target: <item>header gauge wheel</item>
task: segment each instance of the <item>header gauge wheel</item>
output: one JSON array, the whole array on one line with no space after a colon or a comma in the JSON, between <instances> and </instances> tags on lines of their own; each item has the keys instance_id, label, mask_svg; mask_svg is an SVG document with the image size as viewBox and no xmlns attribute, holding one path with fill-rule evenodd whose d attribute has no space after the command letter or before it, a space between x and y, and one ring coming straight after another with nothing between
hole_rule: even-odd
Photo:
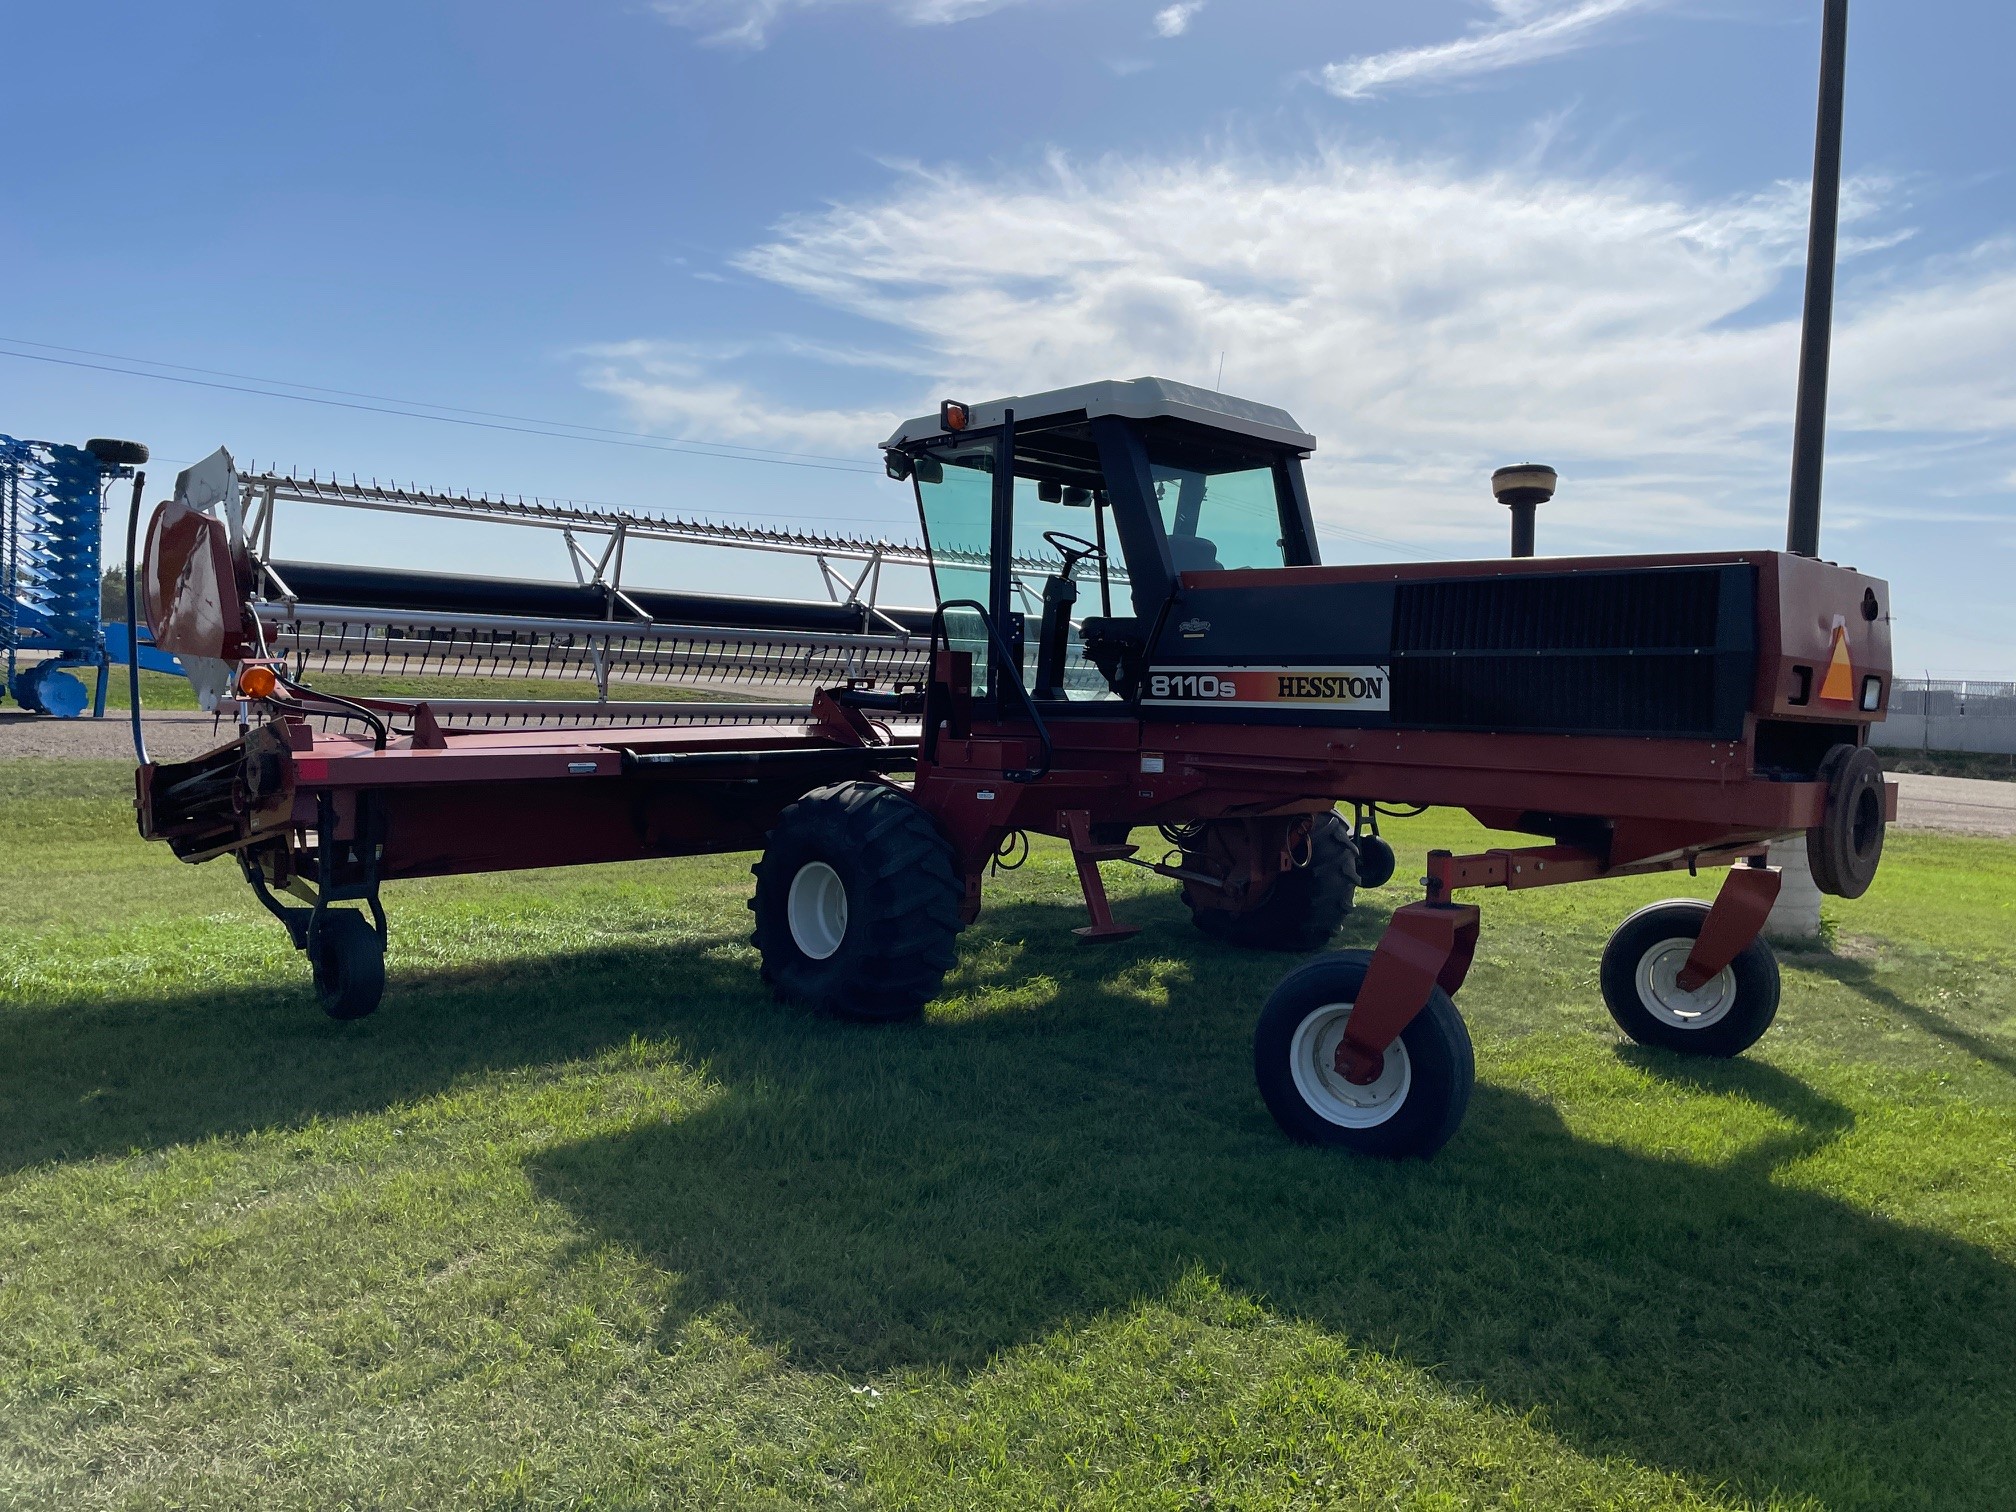
<instances>
[{"instance_id":1,"label":"header gauge wheel","mask_svg":"<svg viewBox=\"0 0 2016 1512\"><path fill-rule=\"evenodd\" d=\"M954 961L963 891L953 866L951 847L927 813L903 792L873 782L851 782L814 790L782 812L756 868L754 943L761 954L763 978L779 997L840 1016L870 1022L914 1018L937 992Z\"/></svg>"},{"instance_id":2,"label":"header gauge wheel","mask_svg":"<svg viewBox=\"0 0 2016 1512\"><path fill-rule=\"evenodd\" d=\"M384 943L364 915L345 908L324 910L312 924L306 948L319 1004L330 1018L345 1021L367 1017L379 1008L385 987Z\"/></svg>"},{"instance_id":3,"label":"header gauge wheel","mask_svg":"<svg viewBox=\"0 0 2016 1512\"><path fill-rule=\"evenodd\" d=\"M1357 855L1358 886L1365 888L1377 888L1385 886L1392 878L1396 865L1396 857L1391 845L1378 835L1357 835L1355 839Z\"/></svg>"}]
</instances>

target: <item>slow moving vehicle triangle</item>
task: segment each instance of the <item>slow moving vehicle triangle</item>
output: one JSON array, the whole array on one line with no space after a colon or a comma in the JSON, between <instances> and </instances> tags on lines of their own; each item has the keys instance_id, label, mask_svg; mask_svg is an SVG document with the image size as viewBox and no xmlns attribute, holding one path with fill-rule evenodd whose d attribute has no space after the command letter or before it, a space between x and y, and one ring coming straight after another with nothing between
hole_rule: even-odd
<instances>
[{"instance_id":1,"label":"slow moving vehicle triangle","mask_svg":"<svg viewBox=\"0 0 2016 1512\"><path fill-rule=\"evenodd\" d=\"M1836 623L1830 662L1818 696L1824 701L1854 703L1854 675L1845 626Z\"/></svg>"}]
</instances>

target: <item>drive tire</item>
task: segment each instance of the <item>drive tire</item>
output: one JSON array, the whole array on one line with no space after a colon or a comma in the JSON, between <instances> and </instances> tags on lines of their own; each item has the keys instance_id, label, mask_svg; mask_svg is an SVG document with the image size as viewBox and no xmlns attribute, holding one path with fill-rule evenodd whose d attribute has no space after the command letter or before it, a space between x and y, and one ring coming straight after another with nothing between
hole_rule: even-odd
<instances>
[{"instance_id":1,"label":"drive tire","mask_svg":"<svg viewBox=\"0 0 2016 1512\"><path fill-rule=\"evenodd\" d=\"M327 910L311 928L307 949L318 1001L327 1016L341 1022L370 1016L381 1005L385 984L384 948L370 921L354 910Z\"/></svg>"},{"instance_id":2,"label":"drive tire","mask_svg":"<svg viewBox=\"0 0 2016 1512\"><path fill-rule=\"evenodd\" d=\"M1310 862L1280 875L1262 904L1239 913L1199 906L1189 885L1182 892L1194 924L1213 939L1244 948L1300 953L1323 949L1351 910L1359 880L1357 845L1346 822L1333 811L1319 816L1310 833Z\"/></svg>"},{"instance_id":3,"label":"drive tire","mask_svg":"<svg viewBox=\"0 0 2016 1512\"><path fill-rule=\"evenodd\" d=\"M1710 904L1692 899L1657 903L1633 914L1620 925L1605 948L1600 967L1601 990L1609 1012L1620 1029L1635 1042L1687 1054L1726 1058L1740 1054L1762 1037L1776 1017L1782 988L1776 954L1760 935L1698 993L1682 994L1674 980L1710 912Z\"/></svg>"},{"instance_id":4,"label":"drive tire","mask_svg":"<svg viewBox=\"0 0 2016 1512\"><path fill-rule=\"evenodd\" d=\"M856 781L815 789L785 809L767 835L763 858L755 865L754 944L762 957L762 978L777 997L844 1018L880 1022L914 1019L938 992L955 959L963 891L949 843L928 814L909 796L886 785Z\"/></svg>"},{"instance_id":5,"label":"drive tire","mask_svg":"<svg viewBox=\"0 0 2016 1512\"><path fill-rule=\"evenodd\" d=\"M1254 1073L1262 1097L1281 1130L1298 1142L1391 1159L1431 1156L1448 1142L1464 1119L1474 1082L1474 1055L1467 1029L1451 997L1438 986L1389 1050L1380 1077L1368 1087L1355 1087L1335 1072L1334 1055L1372 959L1369 951L1330 953L1293 971L1276 988L1259 1015L1254 1038Z\"/></svg>"},{"instance_id":6,"label":"drive tire","mask_svg":"<svg viewBox=\"0 0 2016 1512\"><path fill-rule=\"evenodd\" d=\"M1878 871L1887 827L1885 781L1880 757L1874 749L1843 744L1833 747L1822 761L1817 776L1828 785L1822 822L1805 833L1809 864L1815 884L1825 894L1852 899L1865 894Z\"/></svg>"}]
</instances>

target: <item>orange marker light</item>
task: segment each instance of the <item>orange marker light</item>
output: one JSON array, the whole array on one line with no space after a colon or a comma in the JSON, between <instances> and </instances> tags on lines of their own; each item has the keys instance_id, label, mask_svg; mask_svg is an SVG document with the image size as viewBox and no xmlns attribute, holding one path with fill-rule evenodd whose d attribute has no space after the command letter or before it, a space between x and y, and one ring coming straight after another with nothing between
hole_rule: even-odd
<instances>
[{"instance_id":1,"label":"orange marker light","mask_svg":"<svg viewBox=\"0 0 2016 1512\"><path fill-rule=\"evenodd\" d=\"M948 432L963 431L970 422L969 406L955 401L944 401L941 405L940 415L941 427Z\"/></svg>"},{"instance_id":2,"label":"orange marker light","mask_svg":"<svg viewBox=\"0 0 2016 1512\"><path fill-rule=\"evenodd\" d=\"M251 699L263 699L271 697L277 688L277 678L271 667L255 664L242 668L237 679L240 692Z\"/></svg>"}]
</instances>

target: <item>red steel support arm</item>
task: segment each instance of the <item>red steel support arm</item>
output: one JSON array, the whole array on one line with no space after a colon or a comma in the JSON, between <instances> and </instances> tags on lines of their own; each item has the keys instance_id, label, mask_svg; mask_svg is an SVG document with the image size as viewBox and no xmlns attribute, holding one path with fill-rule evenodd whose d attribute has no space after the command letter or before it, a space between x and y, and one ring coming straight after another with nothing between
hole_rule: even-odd
<instances>
[{"instance_id":1,"label":"red steel support arm","mask_svg":"<svg viewBox=\"0 0 2016 1512\"><path fill-rule=\"evenodd\" d=\"M1475 905L1417 902L1396 910L1378 944L1336 1054L1337 1071L1355 1084L1369 1084L1380 1076L1385 1051L1426 1004L1436 985L1451 994L1460 988L1471 963L1479 933L1480 912Z\"/></svg>"},{"instance_id":2,"label":"red steel support arm","mask_svg":"<svg viewBox=\"0 0 2016 1512\"><path fill-rule=\"evenodd\" d=\"M1678 974L1677 985L1686 992L1696 992L1729 965L1759 935L1782 886L1782 872L1776 868L1746 865L1729 870L1684 966Z\"/></svg>"}]
</instances>

